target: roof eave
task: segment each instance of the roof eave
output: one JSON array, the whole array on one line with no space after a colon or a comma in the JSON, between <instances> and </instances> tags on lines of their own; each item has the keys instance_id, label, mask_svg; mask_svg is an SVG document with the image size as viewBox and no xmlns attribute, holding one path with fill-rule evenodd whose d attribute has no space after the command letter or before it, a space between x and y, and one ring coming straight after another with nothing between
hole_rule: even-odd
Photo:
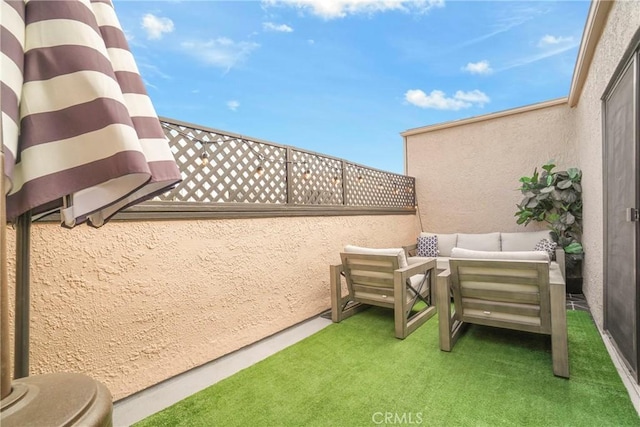
<instances>
[{"instance_id":1,"label":"roof eave","mask_svg":"<svg viewBox=\"0 0 640 427\"><path fill-rule=\"evenodd\" d=\"M609 13L614 2L613 0L592 0L586 22L572 78L568 99L569 107L575 107L578 103L590 68L597 45L604 30Z\"/></svg>"},{"instance_id":2,"label":"roof eave","mask_svg":"<svg viewBox=\"0 0 640 427\"><path fill-rule=\"evenodd\" d=\"M406 137L428 132L465 125L473 123L496 119L502 117L514 115L536 110L547 108L567 103L568 98L565 97L551 100L515 108L473 117L425 126L407 130L401 133L401 136Z\"/></svg>"}]
</instances>

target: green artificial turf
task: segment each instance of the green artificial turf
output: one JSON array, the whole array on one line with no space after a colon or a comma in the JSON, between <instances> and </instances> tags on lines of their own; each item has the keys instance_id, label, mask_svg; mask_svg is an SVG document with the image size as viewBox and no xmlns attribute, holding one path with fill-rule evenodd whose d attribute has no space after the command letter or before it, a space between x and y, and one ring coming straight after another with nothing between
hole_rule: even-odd
<instances>
[{"instance_id":1,"label":"green artificial turf","mask_svg":"<svg viewBox=\"0 0 640 427\"><path fill-rule=\"evenodd\" d=\"M553 376L549 337L538 335L471 325L450 353L439 351L437 315L404 340L394 339L392 311L373 307L338 324L333 324L300 342L140 422L136 426L359 426L386 425L485 426L640 426L640 421L588 312L568 311L570 380Z\"/></svg>"}]
</instances>

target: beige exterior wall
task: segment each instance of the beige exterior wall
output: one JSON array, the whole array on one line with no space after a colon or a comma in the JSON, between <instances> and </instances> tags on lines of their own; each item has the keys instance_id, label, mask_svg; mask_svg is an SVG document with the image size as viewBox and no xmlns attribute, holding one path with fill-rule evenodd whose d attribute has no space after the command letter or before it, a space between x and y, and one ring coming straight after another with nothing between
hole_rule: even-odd
<instances>
[{"instance_id":1,"label":"beige exterior wall","mask_svg":"<svg viewBox=\"0 0 640 427\"><path fill-rule=\"evenodd\" d=\"M455 232L477 233L499 231L516 231L525 229L516 224L515 213L522 196L518 189L520 176L532 174L535 167L539 167L554 158L559 168L577 167L573 113L564 102L539 109L535 109L516 114L442 127L429 131L406 136L407 174L416 178L416 193L423 230L442 233ZM540 224L530 224L527 229L540 229Z\"/></svg>"},{"instance_id":2,"label":"beige exterior wall","mask_svg":"<svg viewBox=\"0 0 640 427\"><path fill-rule=\"evenodd\" d=\"M620 1L614 3L609 15L607 23L598 45L578 104L575 109L575 123L578 161L583 170L584 212L584 230L583 241L586 257L583 288L595 319L601 327L603 323L603 272L604 268L603 255L603 146L601 104L601 98L633 36L640 26L640 8L637 2Z\"/></svg>"},{"instance_id":3,"label":"beige exterior wall","mask_svg":"<svg viewBox=\"0 0 640 427\"><path fill-rule=\"evenodd\" d=\"M116 400L224 355L314 316L330 308L329 265L340 262L339 253L345 244L379 247L397 247L414 242L419 229L415 215L391 216L307 217L234 220L113 222L98 230L83 226L72 230L63 229L56 224L34 224L32 231L31 295L32 299L31 335L31 374L54 372L83 372L106 384ZM8 229L9 248L14 248L15 233ZM14 271L13 249L9 249L10 272Z\"/></svg>"}]
</instances>

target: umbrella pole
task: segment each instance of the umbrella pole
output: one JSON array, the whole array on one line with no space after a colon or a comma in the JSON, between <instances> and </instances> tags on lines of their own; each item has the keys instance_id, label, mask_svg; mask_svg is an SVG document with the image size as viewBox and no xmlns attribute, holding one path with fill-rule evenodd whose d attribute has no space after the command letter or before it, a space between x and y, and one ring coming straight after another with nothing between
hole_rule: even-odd
<instances>
[{"instance_id":1,"label":"umbrella pole","mask_svg":"<svg viewBox=\"0 0 640 427\"><path fill-rule=\"evenodd\" d=\"M0 388L1 400L9 395L11 391L11 368L9 348L8 282L7 270L6 229L6 199L4 185L4 156L3 147L0 134L0 190L2 191L0 199L0 339L1 379Z\"/></svg>"},{"instance_id":2,"label":"umbrella pole","mask_svg":"<svg viewBox=\"0 0 640 427\"><path fill-rule=\"evenodd\" d=\"M14 379L29 377L29 339L30 317L30 244L31 222L31 210L19 216L16 221L16 289L15 322L14 363Z\"/></svg>"}]
</instances>

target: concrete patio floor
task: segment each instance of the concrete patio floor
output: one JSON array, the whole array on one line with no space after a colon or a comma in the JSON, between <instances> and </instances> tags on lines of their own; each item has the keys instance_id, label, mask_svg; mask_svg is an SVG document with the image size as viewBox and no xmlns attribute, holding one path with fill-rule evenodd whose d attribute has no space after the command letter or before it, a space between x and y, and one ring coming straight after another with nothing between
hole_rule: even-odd
<instances>
[{"instance_id":1,"label":"concrete patio floor","mask_svg":"<svg viewBox=\"0 0 640 427\"><path fill-rule=\"evenodd\" d=\"M113 418L113 427L123 427L128 426L168 407L181 400L222 380L319 331L331 323L326 312L316 317L300 323L251 345L170 379L114 403ZM631 374L615 351L613 344L606 334L599 330L607 349L629 393L632 402L640 417L640 387L633 379ZM583 296L567 294L567 310L589 310Z\"/></svg>"},{"instance_id":2,"label":"concrete patio floor","mask_svg":"<svg viewBox=\"0 0 640 427\"><path fill-rule=\"evenodd\" d=\"M220 381L319 331L330 324L331 320L321 315L293 326L285 330L239 350L165 381L114 403L113 418L113 427L119 427L128 426L168 407L187 397Z\"/></svg>"}]
</instances>

